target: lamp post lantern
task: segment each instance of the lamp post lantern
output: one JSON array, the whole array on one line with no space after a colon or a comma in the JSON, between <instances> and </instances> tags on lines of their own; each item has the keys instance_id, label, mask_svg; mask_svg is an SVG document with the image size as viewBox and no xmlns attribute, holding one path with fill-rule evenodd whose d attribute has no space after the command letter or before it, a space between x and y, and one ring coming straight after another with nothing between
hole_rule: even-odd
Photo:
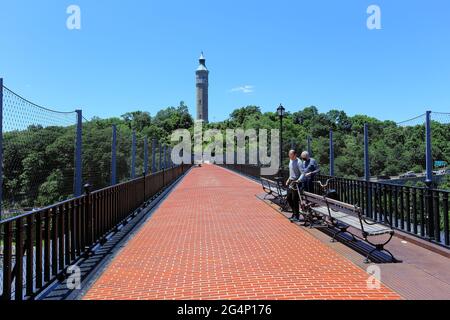
<instances>
[{"instance_id":1,"label":"lamp post lantern","mask_svg":"<svg viewBox=\"0 0 450 320\"><path fill-rule=\"evenodd\" d=\"M279 175L281 178L282 173L283 163L282 163L283 143L283 138L282 134L283 130L283 118L285 115L285 109L281 103L280 105L277 109L277 114L279 118L280 122L280 149L279 160L280 164L279 171Z\"/></svg>"}]
</instances>

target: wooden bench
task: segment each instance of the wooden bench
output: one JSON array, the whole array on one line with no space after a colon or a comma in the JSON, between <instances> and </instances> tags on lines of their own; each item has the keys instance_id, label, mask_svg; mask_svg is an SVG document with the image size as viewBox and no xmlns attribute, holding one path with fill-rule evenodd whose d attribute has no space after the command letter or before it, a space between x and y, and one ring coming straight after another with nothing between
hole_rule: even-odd
<instances>
[{"instance_id":1,"label":"wooden bench","mask_svg":"<svg viewBox=\"0 0 450 320\"><path fill-rule=\"evenodd\" d=\"M278 200L283 210L286 210L288 205L287 200L287 191L281 186L279 182L277 182L270 180L266 178L260 177L261 184L263 189L266 194L265 198L263 199L267 199L268 196L272 196L274 198Z\"/></svg>"},{"instance_id":2,"label":"wooden bench","mask_svg":"<svg viewBox=\"0 0 450 320\"><path fill-rule=\"evenodd\" d=\"M359 239L363 240L374 248L367 253L365 263L370 263L375 251L388 253L394 263L401 262L395 258L391 252L384 247L393 239L395 231L387 224L374 221L364 216L361 208L355 205L351 205L346 203L323 196L318 195L306 192L302 192L303 199L310 203L307 209L323 216L323 220L327 227L335 231L331 242L336 241L338 235L346 233L350 235L355 242ZM376 243L371 240L375 237L382 236L388 236L387 240ZM351 229L357 230L361 233L356 235Z\"/></svg>"}]
</instances>

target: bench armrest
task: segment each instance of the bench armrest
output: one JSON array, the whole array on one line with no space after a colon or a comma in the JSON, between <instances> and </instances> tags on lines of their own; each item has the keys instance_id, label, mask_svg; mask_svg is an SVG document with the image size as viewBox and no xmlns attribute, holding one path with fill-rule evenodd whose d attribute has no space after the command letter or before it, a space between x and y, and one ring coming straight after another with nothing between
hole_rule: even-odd
<instances>
[{"instance_id":1,"label":"bench armrest","mask_svg":"<svg viewBox=\"0 0 450 320\"><path fill-rule=\"evenodd\" d=\"M388 217L386 216L384 217L386 222L376 221L372 220L368 220L366 219L370 219L362 214L362 209L355 205L355 211L358 212L358 215L362 221L363 222L368 225L373 225L380 224L390 227L388 228L392 228L392 225Z\"/></svg>"}]
</instances>

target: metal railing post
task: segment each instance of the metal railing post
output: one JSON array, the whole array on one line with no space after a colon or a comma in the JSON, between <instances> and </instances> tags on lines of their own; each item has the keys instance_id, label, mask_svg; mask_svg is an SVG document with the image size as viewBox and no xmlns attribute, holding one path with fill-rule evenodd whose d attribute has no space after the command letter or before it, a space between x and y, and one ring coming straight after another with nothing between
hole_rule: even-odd
<instances>
[{"instance_id":1,"label":"metal railing post","mask_svg":"<svg viewBox=\"0 0 450 320\"><path fill-rule=\"evenodd\" d=\"M3 189L3 137L3 78L0 78L0 222L2 219L2 212L3 212L2 208L3 202L2 203Z\"/></svg>"},{"instance_id":2,"label":"metal railing post","mask_svg":"<svg viewBox=\"0 0 450 320\"><path fill-rule=\"evenodd\" d=\"M432 151L431 130L431 111L427 111L426 114L426 181L427 185L431 185L433 181L433 172Z\"/></svg>"},{"instance_id":3,"label":"metal railing post","mask_svg":"<svg viewBox=\"0 0 450 320\"><path fill-rule=\"evenodd\" d=\"M131 169L131 179L135 179L136 175L135 167L136 163L136 134L135 130L133 130L132 137L132 150Z\"/></svg>"},{"instance_id":4,"label":"metal railing post","mask_svg":"<svg viewBox=\"0 0 450 320\"><path fill-rule=\"evenodd\" d=\"M144 139L144 176L146 176L148 172L148 140L146 136Z\"/></svg>"},{"instance_id":5,"label":"metal railing post","mask_svg":"<svg viewBox=\"0 0 450 320\"><path fill-rule=\"evenodd\" d=\"M334 168L334 153L333 136L333 132L334 131L330 130L329 143L330 161L330 176L333 177L334 177L335 173Z\"/></svg>"},{"instance_id":6,"label":"metal railing post","mask_svg":"<svg viewBox=\"0 0 450 320\"><path fill-rule=\"evenodd\" d=\"M155 173L157 171L156 162L156 152L157 142L155 138L153 138L152 141L152 173Z\"/></svg>"},{"instance_id":7,"label":"metal railing post","mask_svg":"<svg viewBox=\"0 0 450 320\"><path fill-rule=\"evenodd\" d=\"M82 110L76 110L77 116L76 136L75 149L75 166L74 189L74 196L77 197L81 196L82 192L82 135Z\"/></svg>"},{"instance_id":8,"label":"metal railing post","mask_svg":"<svg viewBox=\"0 0 450 320\"><path fill-rule=\"evenodd\" d=\"M113 185L117 184L117 161L116 163L117 157L117 127L114 123L112 126L112 134L111 155L111 185Z\"/></svg>"}]
</instances>

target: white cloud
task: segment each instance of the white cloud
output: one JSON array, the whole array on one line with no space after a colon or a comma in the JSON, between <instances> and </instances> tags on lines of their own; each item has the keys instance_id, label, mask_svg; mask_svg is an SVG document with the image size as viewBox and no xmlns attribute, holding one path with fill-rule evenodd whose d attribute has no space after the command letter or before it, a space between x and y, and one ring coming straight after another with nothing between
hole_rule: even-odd
<instances>
[{"instance_id":1,"label":"white cloud","mask_svg":"<svg viewBox=\"0 0 450 320\"><path fill-rule=\"evenodd\" d=\"M230 92L239 92L247 94L255 92L254 91L254 86L252 85L246 85L238 87L237 87L230 90Z\"/></svg>"}]
</instances>

